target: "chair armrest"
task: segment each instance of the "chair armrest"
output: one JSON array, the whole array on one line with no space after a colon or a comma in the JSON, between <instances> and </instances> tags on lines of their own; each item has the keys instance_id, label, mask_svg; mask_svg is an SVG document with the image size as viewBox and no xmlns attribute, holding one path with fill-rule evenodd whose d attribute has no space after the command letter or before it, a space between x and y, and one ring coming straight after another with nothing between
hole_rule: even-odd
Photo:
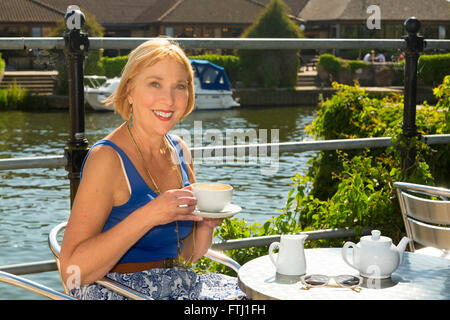
<instances>
[{"instance_id":1,"label":"chair armrest","mask_svg":"<svg viewBox=\"0 0 450 320\"><path fill-rule=\"evenodd\" d=\"M15 275L2 271L0 271L0 282L4 282L29 291L46 297L55 300L77 300L75 298L50 288L38 283L19 276Z\"/></svg>"},{"instance_id":2,"label":"chair armrest","mask_svg":"<svg viewBox=\"0 0 450 320\"><path fill-rule=\"evenodd\" d=\"M237 262L236 261L222 253L209 249L205 255L204 256L212 260L220 263L233 269L237 274L241 266Z\"/></svg>"}]
</instances>

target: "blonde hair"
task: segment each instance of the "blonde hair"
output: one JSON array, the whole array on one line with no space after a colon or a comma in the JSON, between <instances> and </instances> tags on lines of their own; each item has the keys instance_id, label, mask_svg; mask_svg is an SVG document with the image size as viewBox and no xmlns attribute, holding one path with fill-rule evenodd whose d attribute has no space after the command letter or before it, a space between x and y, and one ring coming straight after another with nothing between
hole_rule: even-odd
<instances>
[{"instance_id":1,"label":"blonde hair","mask_svg":"<svg viewBox=\"0 0 450 320\"><path fill-rule=\"evenodd\" d=\"M131 88L132 79L143 69L152 66L164 58L169 57L182 64L185 68L188 74L188 90L189 94L187 107L185 112L183 118L187 116L193 110L195 102L194 83L193 79L194 77L193 70L189 60L184 52L177 43L164 38L157 38L145 42L136 47L130 54L127 62L122 72L120 83L113 93L106 99L102 101L108 105L114 104L115 111L121 115L125 120L129 120L130 109L130 105L127 97Z\"/></svg>"}]
</instances>

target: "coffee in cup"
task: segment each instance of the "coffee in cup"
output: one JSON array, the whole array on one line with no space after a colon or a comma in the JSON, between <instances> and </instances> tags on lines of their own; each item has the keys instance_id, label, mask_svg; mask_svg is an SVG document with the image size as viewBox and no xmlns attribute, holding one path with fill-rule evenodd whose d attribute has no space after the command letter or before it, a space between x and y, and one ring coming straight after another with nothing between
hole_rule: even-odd
<instances>
[{"instance_id":1,"label":"coffee in cup","mask_svg":"<svg viewBox=\"0 0 450 320\"><path fill-rule=\"evenodd\" d=\"M231 185L221 183L209 182L203 182L191 184L192 190L194 195L197 199L197 208L199 211L210 212L218 212L222 211L225 207L231 203L233 188Z\"/></svg>"}]
</instances>

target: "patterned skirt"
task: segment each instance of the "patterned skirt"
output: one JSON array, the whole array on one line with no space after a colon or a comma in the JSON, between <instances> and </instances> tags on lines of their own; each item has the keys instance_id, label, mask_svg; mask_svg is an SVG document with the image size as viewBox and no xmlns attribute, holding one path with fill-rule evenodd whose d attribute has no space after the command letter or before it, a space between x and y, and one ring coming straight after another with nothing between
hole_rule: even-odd
<instances>
[{"instance_id":1,"label":"patterned skirt","mask_svg":"<svg viewBox=\"0 0 450 320\"><path fill-rule=\"evenodd\" d=\"M237 282L237 278L221 274L212 273L210 274L198 274L190 268L178 267L172 268L157 268L135 273L109 273L105 276L124 285L125 285L155 300L229 300L227 299L238 300L247 299L246 295L239 289ZM76 298L86 300L125 300L128 298L113 291L95 283L76 288L70 291L70 295Z\"/></svg>"}]
</instances>

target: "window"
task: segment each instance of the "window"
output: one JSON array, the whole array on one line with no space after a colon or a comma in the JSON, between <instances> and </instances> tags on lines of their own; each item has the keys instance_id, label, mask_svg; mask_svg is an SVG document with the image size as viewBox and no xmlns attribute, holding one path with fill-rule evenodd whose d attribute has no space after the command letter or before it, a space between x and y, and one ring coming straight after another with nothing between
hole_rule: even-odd
<instances>
[{"instance_id":1,"label":"window","mask_svg":"<svg viewBox=\"0 0 450 320\"><path fill-rule=\"evenodd\" d=\"M42 28L40 27L32 27L31 30L31 36L34 37L42 37Z\"/></svg>"},{"instance_id":2,"label":"window","mask_svg":"<svg viewBox=\"0 0 450 320\"><path fill-rule=\"evenodd\" d=\"M383 38L382 35L382 30L383 26L382 24L381 29L368 29L365 23L358 25L358 30L359 38L374 39L378 39Z\"/></svg>"},{"instance_id":3,"label":"window","mask_svg":"<svg viewBox=\"0 0 450 320\"><path fill-rule=\"evenodd\" d=\"M165 35L169 37L174 37L174 28L172 27L165 27Z\"/></svg>"},{"instance_id":4,"label":"window","mask_svg":"<svg viewBox=\"0 0 450 320\"><path fill-rule=\"evenodd\" d=\"M425 25L427 26L422 26L421 31L420 29L419 34L423 36L426 39L437 39L438 37L438 27L434 25Z\"/></svg>"},{"instance_id":5,"label":"window","mask_svg":"<svg viewBox=\"0 0 450 320\"><path fill-rule=\"evenodd\" d=\"M403 30L403 26L400 24L389 24L385 25L386 30L385 34L387 39L400 39L405 33Z\"/></svg>"},{"instance_id":6,"label":"window","mask_svg":"<svg viewBox=\"0 0 450 320\"><path fill-rule=\"evenodd\" d=\"M438 26L438 38L441 39L446 39L446 30L445 26L440 26L442 25Z\"/></svg>"},{"instance_id":7,"label":"window","mask_svg":"<svg viewBox=\"0 0 450 320\"><path fill-rule=\"evenodd\" d=\"M353 39L358 38L357 29L357 25L349 24L344 24L342 25L341 26L341 38L348 38Z\"/></svg>"}]
</instances>

